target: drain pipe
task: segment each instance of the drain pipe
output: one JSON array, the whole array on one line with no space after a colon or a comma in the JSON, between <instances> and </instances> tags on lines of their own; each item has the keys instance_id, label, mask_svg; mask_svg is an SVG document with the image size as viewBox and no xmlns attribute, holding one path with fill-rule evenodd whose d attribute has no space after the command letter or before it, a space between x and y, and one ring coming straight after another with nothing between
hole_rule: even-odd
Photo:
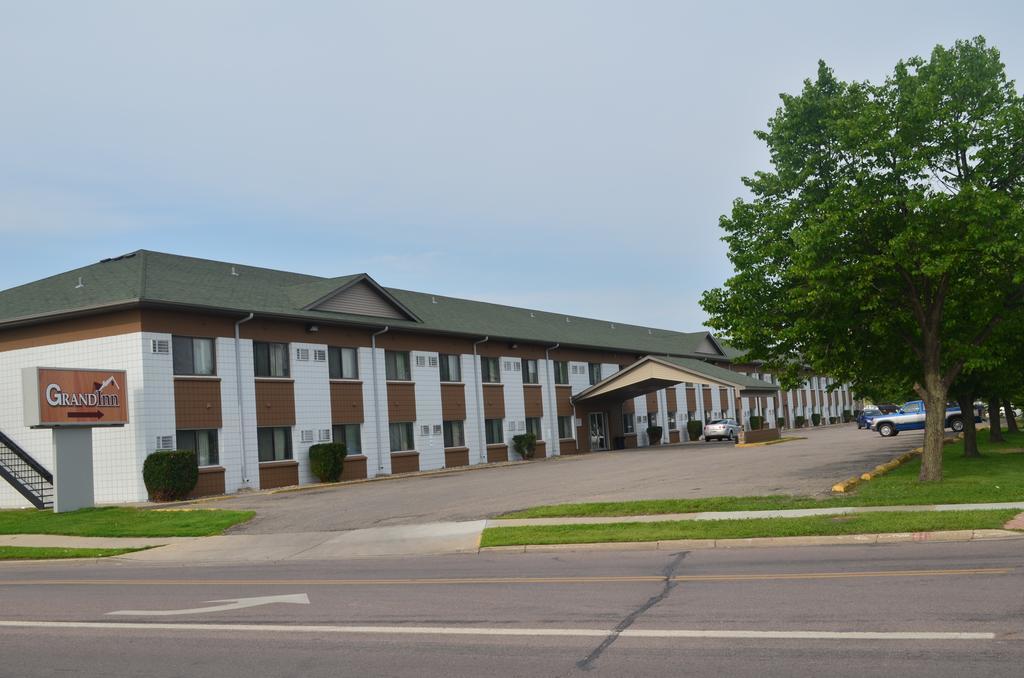
<instances>
[{"instance_id":1,"label":"drain pipe","mask_svg":"<svg viewBox=\"0 0 1024 678\"><path fill-rule=\"evenodd\" d=\"M550 352L556 350L560 347L560 342L545 349L545 359L550 369L550 375L548 387L549 391L549 396L553 415L549 432L553 432L553 449L548 451L548 456L554 456L557 451L560 455L560 438L558 428L557 402L555 397L556 391L554 383L555 376L553 364L550 359Z\"/></svg>"},{"instance_id":2,"label":"drain pipe","mask_svg":"<svg viewBox=\"0 0 1024 678\"><path fill-rule=\"evenodd\" d=\"M378 468L379 471L384 471L382 451L382 436L380 414L380 406L378 394L378 383L376 361L376 337L389 331L390 327L386 326L381 330L371 334L371 358L372 388L374 404L374 412L376 435L376 441Z\"/></svg>"},{"instance_id":3,"label":"drain pipe","mask_svg":"<svg viewBox=\"0 0 1024 678\"><path fill-rule=\"evenodd\" d=\"M474 389L478 383L480 387L479 395L475 398L476 404L479 440L481 445L480 461L485 464L487 460L486 443L486 435L484 424L482 409L483 388L482 387L482 377L480 371L480 363L477 351L478 345L485 343L489 341L489 335L482 339L473 343L473 349L475 380Z\"/></svg>"},{"instance_id":4,"label":"drain pipe","mask_svg":"<svg viewBox=\"0 0 1024 678\"><path fill-rule=\"evenodd\" d=\"M245 438L246 429L245 422L245 411L243 399L243 392L241 378L240 335L240 325L253 319L254 313L250 312L248 316L235 322L234 327L234 346L236 373L236 393L239 412L241 454L241 473L243 486L248 486L250 483L247 470Z\"/></svg>"}]
</instances>

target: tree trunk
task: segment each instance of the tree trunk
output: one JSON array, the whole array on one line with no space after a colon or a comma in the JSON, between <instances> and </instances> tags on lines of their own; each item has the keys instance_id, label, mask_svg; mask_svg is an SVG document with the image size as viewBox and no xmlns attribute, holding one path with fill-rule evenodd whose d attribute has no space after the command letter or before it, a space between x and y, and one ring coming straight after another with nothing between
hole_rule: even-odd
<instances>
[{"instance_id":1,"label":"tree trunk","mask_svg":"<svg viewBox=\"0 0 1024 678\"><path fill-rule=\"evenodd\" d=\"M926 372L924 388L917 388L924 400L926 411L924 443L919 481L923 482L942 481L943 445L947 394L948 390L937 369Z\"/></svg>"},{"instance_id":2,"label":"tree trunk","mask_svg":"<svg viewBox=\"0 0 1024 678\"><path fill-rule=\"evenodd\" d=\"M960 393L957 398L963 418L964 426L963 432L964 448L964 456L968 458L975 458L981 456L977 443L977 432L974 414L973 401L973 395L969 393Z\"/></svg>"},{"instance_id":3,"label":"tree trunk","mask_svg":"<svg viewBox=\"0 0 1024 678\"><path fill-rule=\"evenodd\" d=\"M989 418L990 422L989 437L990 442L1006 442L1002 434L999 407L999 397L993 396L989 398Z\"/></svg>"},{"instance_id":4,"label":"tree trunk","mask_svg":"<svg viewBox=\"0 0 1024 678\"><path fill-rule=\"evenodd\" d=\"M1003 400L1004 412L1007 424L1007 431L1010 433L1018 433L1019 431L1015 416L1009 400Z\"/></svg>"}]
</instances>

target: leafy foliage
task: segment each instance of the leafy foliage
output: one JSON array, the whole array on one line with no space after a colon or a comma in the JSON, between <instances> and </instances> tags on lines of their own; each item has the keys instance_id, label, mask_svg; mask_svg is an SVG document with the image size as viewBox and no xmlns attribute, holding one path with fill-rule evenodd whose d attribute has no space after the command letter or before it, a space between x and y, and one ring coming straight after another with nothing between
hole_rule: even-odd
<instances>
[{"instance_id":1,"label":"leafy foliage","mask_svg":"<svg viewBox=\"0 0 1024 678\"><path fill-rule=\"evenodd\" d=\"M152 501L174 501L186 498L195 487L198 481L198 467L196 453L190 450L161 450L151 454L146 458L143 468L143 480Z\"/></svg>"},{"instance_id":2,"label":"leafy foliage","mask_svg":"<svg viewBox=\"0 0 1024 678\"><path fill-rule=\"evenodd\" d=\"M310 467L313 474L322 482L338 482L342 475L344 460L347 455L347 449L345 444L341 442L315 444L309 448Z\"/></svg>"},{"instance_id":3,"label":"leafy foliage","mask_svg":"<svg viewBox=\"0 0 1024 678\"><path fill-rule=\"evenodd\" d=\"M514 436L512 440L514 449L524 460L533 458L535 454L536 444L536 435L532 433L525 433Z\"/></svg>"},{"instance_id":4,"label":"leafy foliage","mask_svg":"<svg viewBox=\"0 0 1024 678\"><path fill-rule=\"evenodd\" d=\"M699 440L703 432L703 423L698 420L692 420L687 422L687 430L689 441L695 441Z\"/></svg>"}]
</instances>

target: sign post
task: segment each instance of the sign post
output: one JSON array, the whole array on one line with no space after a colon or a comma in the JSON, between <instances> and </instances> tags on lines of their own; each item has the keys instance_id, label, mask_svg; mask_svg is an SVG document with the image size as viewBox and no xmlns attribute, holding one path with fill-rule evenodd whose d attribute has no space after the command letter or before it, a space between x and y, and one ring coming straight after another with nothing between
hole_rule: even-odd
<instances>
[{"instance_id":1,"label":"sign post","mask_svg":"<svg viewBox=\"0 0 1024 678\"><path fill-rule=\"evenodd\" d=\"M65 512L94 506L92 429L98 427L119 427L128 423L126 372L122 370L101 370L34 367L23 369L23 393L25 425L34 428L50 428L53 432L54 454L54 513Z\"/></svg>"}]
</instances>

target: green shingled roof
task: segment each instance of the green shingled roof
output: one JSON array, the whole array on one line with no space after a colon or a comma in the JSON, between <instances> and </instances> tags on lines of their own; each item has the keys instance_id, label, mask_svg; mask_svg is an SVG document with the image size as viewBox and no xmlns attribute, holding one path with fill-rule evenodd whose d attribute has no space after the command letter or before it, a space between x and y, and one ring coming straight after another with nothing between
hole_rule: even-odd
<instances>
[{"instance_id":1,"label":"green shingled roof","mask_svg":"<svg viewBox=\"0 0 1024 678\"><path fill-rule=\"evenodd\" d=\"M390 288L382 289L418 319L396 320L305 309L310 305L359 278L370 278L364 274L327 278L142 250L0 292L0 326L41 320L51 317L140 304L184 307L222 312L295 318L326 323L355 324L475 336L666 355L702 355L697 351L708 332L684 333Z\"/></svg>"},{"instance_id":2,"label":"green shingled roof","mask_svg":"<svg viewBox=\"0 0 1024 678\"><path fill-rule=\"evenodd\" d=\"M664 361L706 376L712 379L732 383L744 390L757 390L771 393L777 392L778 387L768 382L758 379L696 359L681 357L658 358Z\"/></svg>"}]
</instances>

